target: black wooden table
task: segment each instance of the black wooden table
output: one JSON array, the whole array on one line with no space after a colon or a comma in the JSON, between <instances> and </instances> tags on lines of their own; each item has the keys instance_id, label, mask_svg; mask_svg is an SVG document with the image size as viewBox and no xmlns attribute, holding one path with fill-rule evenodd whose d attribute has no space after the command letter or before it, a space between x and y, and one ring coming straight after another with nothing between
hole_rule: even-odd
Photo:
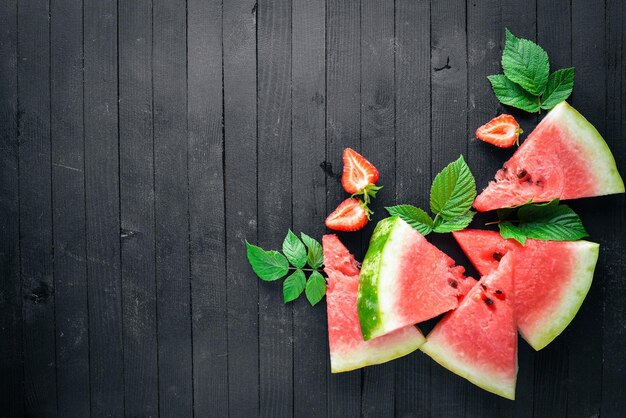
<instances>
[{"instance_id":1,"label":"black wooden table","mask_svg":"<svg viewBox=\"0 0 626 418\"><path fill-rule=\"evenodd\" d=\"M482 188L512 151L495 149L474 139L474 129L502 111L485 77L498 72L505 26L518 35L537 40L549 53L553 68L576 66L576 85L570 102L598 128L611 147L623 175L626 169L626 4L620 0L463 1L373 0L82 0L2 0L0 12L0 416L88 416L249 417L386 416L471 417L626 417L626 219L624 195L572 202L601 251L593 286L578 316L562 336L539 353L520 342L517 399L514 403L486 393L443 369L419 352L387 364L340 375L329 374L325 302L312 309L304 299L284 306L279 284L258 281L246 262L243 239L277 249L289 227L321 239L325 215L345 197L339 183L341 150L350 145L376 163L384 186L374 207L376 221L384 216L383 206L398 202L425 205L433 173L463 153ZM373 228L372 223L361 233L341 237L361 259ZM432 239L460 263L469 265L449 235ZM528 133L539 120L536 116L513 111Z\"/></svg>"}]
</instances>

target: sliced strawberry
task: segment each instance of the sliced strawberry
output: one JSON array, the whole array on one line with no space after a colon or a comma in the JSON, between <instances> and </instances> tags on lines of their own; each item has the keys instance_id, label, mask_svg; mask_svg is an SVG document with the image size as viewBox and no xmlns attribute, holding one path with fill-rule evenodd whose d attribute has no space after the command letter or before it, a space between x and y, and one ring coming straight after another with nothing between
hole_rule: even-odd
<instances>
[{"instance_id":1,"label":"sliced strawberry","mask_svg":"<svg viewBox=\"0 0 626 418\"><path fill-rule=\"evenodd\" d=\"M378 170L366 159L361 155L350 148L345 148L343 155L343 163L344 165L342 179L342 184L346 192L353 194L359 193L366 189L367 185L374 184L378 181L379 175Z\"/></svg>"},{"instance_id":2,"label":"sliced strawberry","mask_svg":"<svg viewBox=\"0 0 626 418\"><path fill-rule=\"evenodd\" d=\"M507 148L511 146L515 143L519 144L519 136L522 132L517 122L512 115L502 114L476 130L476 137L481 140L502 148Z\"/></svg>"},{"instance_id":3,"label":"sliced strawberry","mask_svg":"<svg viewBox=\"0 0 626 418\"><path fill-rule=\"evenodd\" d=\"M362 228L367 224L369 217L369 210L358 198L348 198L341 203L326 219L325 223L328 228L335 230L349 232L356 231Z\"/></svg>"}]
</instances>

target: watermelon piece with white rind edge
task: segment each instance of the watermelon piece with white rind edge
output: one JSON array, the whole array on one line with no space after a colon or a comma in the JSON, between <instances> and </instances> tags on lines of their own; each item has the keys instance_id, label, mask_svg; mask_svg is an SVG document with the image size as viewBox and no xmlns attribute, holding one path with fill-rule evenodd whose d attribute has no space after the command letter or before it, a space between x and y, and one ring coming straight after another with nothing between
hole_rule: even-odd
<instances>
[{"instance_id":1,"label":"watermelon piece with white rind edge","mask_svg":"<svg viewBox=\"0 0 626 418\"><path fill-rule=\"evenodd\" d=\"M537 126L520 147L496 174L495 178L475 200L474 207L480 212L523 204L532 201L537 203L550 201L556 198L563 200L620 193L625 193L624 183L617 169L614 158L607 144L592 124L564 100L553 108Z\"/></svg>"},{"instance_id":2,"label":"watermelon piece with white rind edge","mask_svg":"<svg viewBox=\"0 0 626 418\"><path fill-rule=\"evenodd\" d=\"M502 259L498 269L480 279L463 300L457 309L445 315L427 336L427 341L420 349L444 367L480 387L488 391L514 401L517 370L517 334L515 322L514 297L514 269L516 262L513 254L507 254Z\"/></svg>"},{"instance_id":3,"label":"watermelon piece with white rind edge","mask_svg":"<svg viewBox=\"0 0 626 418\"><path fill-rule=\"evenodd\" d=\"M369 247L362 266L357 302L359 318L365 341L375 338L403 327L430 319L457 307L459 299L473 286L475 280L464 275L464 267L455 265L454 260L428 242L426 238L397 216L383 219L378 223L371 238Z\"/></svg>"},{"instance_id":4,"label":"watermelon piece with white rind edge","mask_svg":"<svg viewBox=\"0 0 626 418\"><path fill-rule=\"evenodd\" d=\"M469 259L481 275L486 275L495 270L499 263L497 259L509 252L515 252L518 262L516 268L516 312L519 331L523 338L536 350L542 349L562 333L576 315L590 288L599 251L599 245L588 241L543 241L528 239L524 246L513 240L504 240L498 232L493 231L470 229L454 232L453 235Z\"/></svg>"},{"instance_id":5,"label":"watermelon piece with white rind edge","mask_svg":"<svg viewBox=\"0 0 626 418\"><path fill-rule=\"evenodd\" d=\"M363 341L357 313L356 303L359 275L359 269L355 260L348 250L340 241L336 235L325 235L323 239L324 269L328 276L328 283L326 296L327 301L328 328L331 365L331 372L335 373L349 371L370 365L383 363L401 357L418 349L425 341L423 334L414 326L408 326L387 335L368 341Z\"/></svg>"}]
</instances>

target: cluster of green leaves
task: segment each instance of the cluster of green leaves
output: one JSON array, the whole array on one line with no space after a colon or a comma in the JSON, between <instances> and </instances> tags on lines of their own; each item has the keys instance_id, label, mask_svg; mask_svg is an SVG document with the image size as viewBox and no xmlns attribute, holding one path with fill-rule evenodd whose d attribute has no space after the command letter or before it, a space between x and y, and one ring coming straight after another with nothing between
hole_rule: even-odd
<instances>
[{"instance_id":1,"label":"cluster of green leaves","mask_svg":"<svg viewBox=\"0 0 626 418\"><path fill-rule=\"evenodd\" d=\"M527 238L542 240L565 241L574 241L588 236L580 218L568 205L559 205L559 199L555 199L549 202L540 204L529 203L516 207L497 210L501 237L508 239L513 239L524 245Z\"/></svg>"},{"instance_id":2,"label":"cluster of green leaves","mask_svg":"<svg viewBox=\"0 0 626 418\"><path fill-rule=\"evenodd\" d=\"M326 281L321 272L323 264L323 250L320 242L301 232L301 241L290 229L283 242L282 253L274 250L267 251L246 241L248 261L259 278L265 281L275 281L291 273L283 282L283 297L285 303L295 300L304 292L311 305L316 305L324 296L326 292ZM310 272L307 280L305 272Z\"/></svg>"},{"instance_id":3,"label":"cluster of green leaves","mask_svg":"<svg viewBox=\"0 0 626 418\"><path fill-rule=\"evenodd\" d=\"M548 110L569 97L573 89L574 83L574 67L560 69L550 74L550 68L548 55L544 49L530 40L519 38L506 29L505 47L502 56L501 62L504 74L488 76L495 94L501 103L533 113L541 109Z\"/></svg>"},{"instance_id":4,"label":"cluster of green leaves","mask_svg":"<svg viewBox=\"0 0 626 418\"><path fill-rule=\"evenodd\" d=\"M476 196L476 187L474 178L462 155L456 160L445 167L435 178L432 184L430 194L430 208L435 217L431 218L426 211L411 205L399 205L385 208L391 215L400 217L424 236L431 232L446 233L464 229L470 224L475 213L470 209Z\"/></svg>"}]
</instances>

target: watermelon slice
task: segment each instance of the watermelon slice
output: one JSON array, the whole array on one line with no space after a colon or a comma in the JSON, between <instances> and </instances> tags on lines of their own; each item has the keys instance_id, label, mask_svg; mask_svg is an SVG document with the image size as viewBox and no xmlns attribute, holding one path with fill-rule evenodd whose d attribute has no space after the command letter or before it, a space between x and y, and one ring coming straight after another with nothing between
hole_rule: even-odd
<instances>
[{"instance_id":1,"label":"watermelon slice","mask_svg":"<svg viewBox=\"0 0 626 418\"><path fill-rule=\"evenodd\" d=\"M455 265L453 260L430 243L418 232L407 223L398 217L390 217L379 222L375 229L362 267L357 302L360 323L365 341L407 326L427 320L457 307L459 298L470 289L476 281L463 275L465 268Z\"/></svg>"},{"instance_id":2,"label":"watermelon slice","mask_svg":"<svg viewBox=\"0 0 626 418\"><path fill-rule=\"evenodd\" d=\"M359 269L354 258L346 248L335 235L325 235L323 239L324 269L328 276L327 296L327 309L329 340L331 363L331 372L336 373L357 369L369 365L378 364L398 358L416 350L424 343L425 339L421 332L414 326L405 327L394 332L371 341L364 341L362 336L357 314L356 303L359 275Z\"/></svg>"},{"instance_id":3,"label":"watermelon slice","mask_svg":"<svg viewBox=\"0 0 626 418\"><path fill-rule=\"evenodd\" d=\"M619 193L624 193L624 184L617 170L614 158L606 143L596 129L588 121L566 102L561 102L544 118L513 155L496 174L495 179L475 200L474 207L479 211L485 211L524 204L531 200L535 202L546 202L558 197L562 200Z\"/></svg>"},{"instance_id":4,"label":"watermelon slice","mask_svg":"<svg viewBox=\"0 0 626 418\"><path fill-rule=\"evenodd\" d=\"M515 304L518 327L523 338L536 350L542 349L561 333L572 320L578 311L590 287L599 251L599 245L588 241L561 242L527 239L525 247L513 240L504 240L498 232L481 230L466 230L452 233L460 246L481 275L486 275L498 268L498 259L508 252L514 252L518 261L516 268L516 291Z\"/></svg>"},{"instance_id":5,"label":"watermelon slice","mask_svg":"<svg viewBox=\"0 0 626 418\"><path fill-rule=\"evenodd\" d=\"M507 254L502 259L498 269L483 278L473 287L457 309L449 313L438 323L427 337L427 341L420 349L444 367L486 390L512 400L514 400L517 369L517 334L515 322L513 275L514 254Z\"/></svg>"}]
</instances>

